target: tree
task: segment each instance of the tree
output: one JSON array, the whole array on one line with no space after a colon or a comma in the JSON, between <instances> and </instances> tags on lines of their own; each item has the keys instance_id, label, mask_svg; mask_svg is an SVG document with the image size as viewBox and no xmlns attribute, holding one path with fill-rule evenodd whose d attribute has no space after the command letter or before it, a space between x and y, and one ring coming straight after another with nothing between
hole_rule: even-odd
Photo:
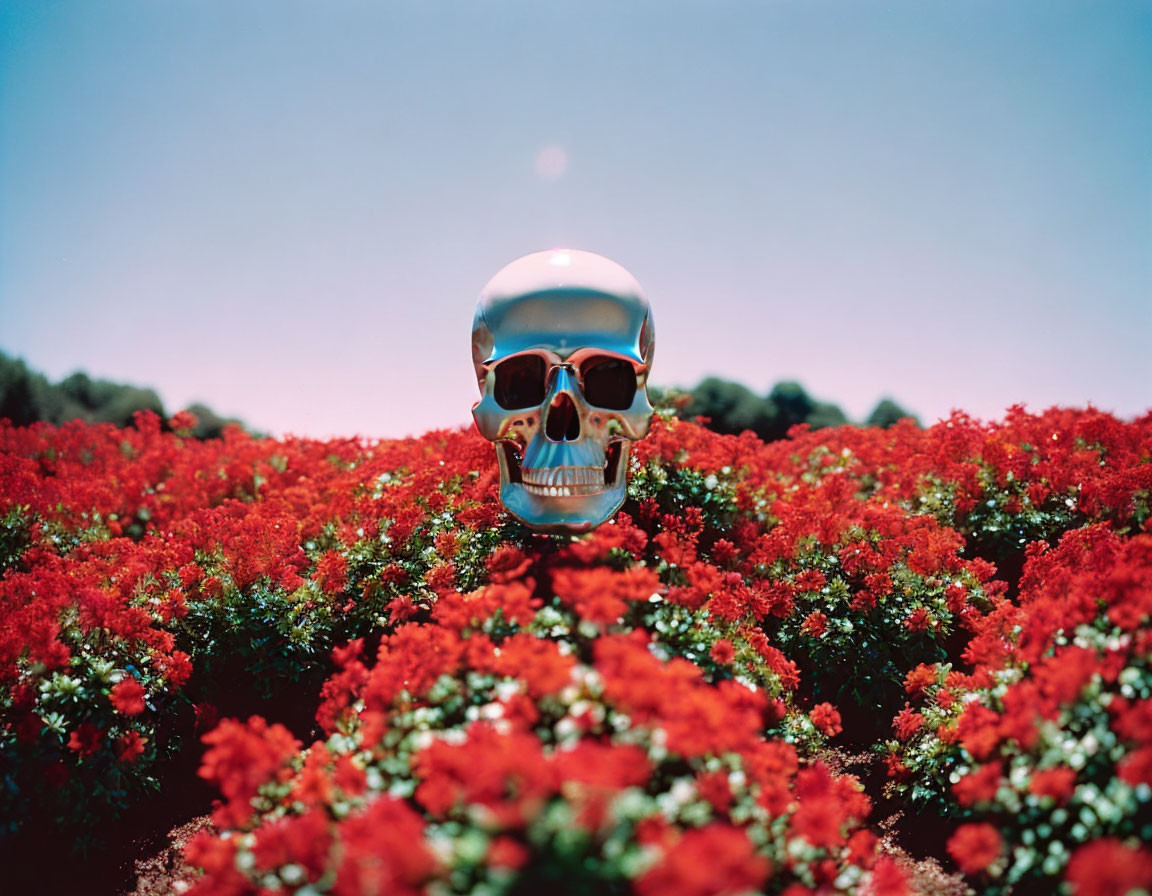
<instances>
[{"instance_id":1,"label":"tree","mask_svg":"<svg viewBox=\"0 0 1152 896\"><path fill-rule=\"evenodd\" d=\"M889 428L903 418L911 418L916 425L920 425L919 420L912 414L906 411L894 401L888 398L883 398L869 415L866 421L866 425L884 428Z\"/></svg>"},{"instance_id":2,"label":"tree","mask_svg":"<svg viewBox=\"0 0 1152 896\"><path fill-rule=\"evenodd\" d=\"M221 417L208 407L198 402L189 406L187 410L191 412L197 419L197 425L193 428L192 433L198 439L220 438L226 426L233 425L243 428L243 423L238 419Z\"/></svg>"},{"instance_id":3,"label":"tree","mask_svg":"<svg viewBox=\"0 0 1152 896\"><path fill-rule=\"evenodd\" d=\"M776 427L777 408L769 401L757 396L743 385L709 376L690 392L691 399L681 413L685 418L703 416L709 419L708 427L714 431L726 434L738 434L746 430L751 430L761 437L767 439Z\"/></svg>"},{"instance_id":4,"label":"tree","mask_svg":"<svg viewBox=\"0 0 1152 896\"><path fill-rule=\"evenodd\" d=\"M700 416L708 418L708 429L725 434L737 434L749 429L767 442L785 438L790 428L798 424L808 424L813 430L852 423L840 407L832 403L813 399L801 384L795 381L778 382L765 397L757 396L745 386L715 377L708 377L684 396L674 390L652 390L658 400L682 417L689 418ZM866 425L888 427L901 419L911 416L892 400L885 398L868 418Z\"/></svg>"},{"instance_id":5,"label":"tree","mask_svg":"<svg viewBox=\"0 0 1152 896\"><path fill-rule=\"evenodd\" d=\"M162 401L153 389L95 379L83 372L75 372L55 385L40 373L30 370L22 359L12 358L0 351L0 418L21 426L43 421L57 424L76 419L92 422L108 422L122 427L130 424L133 416L138 410L151 410L162 418L166 417ZM191 409L200 421L193 433L197 438L218 437L227 424L244 425L238 420L221 418L208 408L198 404Z\"/></svg>"},{"instance_id":6,"label":"tree","mask_svg":"<svg viewBox=\"0 0 1152 896\"><path fill-rule=\"evenodd\" d=\"M26 425L37 420L30 373L22 360L10 358L0 353L0 419L7 418L17 425Z\"/></svg>"}]
</instances>

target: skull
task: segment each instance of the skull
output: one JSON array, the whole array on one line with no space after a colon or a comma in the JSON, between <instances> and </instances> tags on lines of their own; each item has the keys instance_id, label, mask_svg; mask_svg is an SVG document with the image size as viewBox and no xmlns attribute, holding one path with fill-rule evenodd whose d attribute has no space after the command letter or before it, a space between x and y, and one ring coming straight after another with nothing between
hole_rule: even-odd
<instances>
[{"instance_id":1,"label":"skull","mask_svg":"<svg viewBox=\"0 0 1152 896\"><path fill-rule=\"evenodd\" d=\"M472 354L482 398L471 410L482 436L495 443L501 480L500 499L508 511L531 528L548 532L589 531L612 517L624 502L630 445L647 434L653 409L645 388L654 350L654 323L644 292L633 276L617 263L590 252L559 249L524 256L499 271L481 292L473 323Z\"/></svg>"}]
</instances>

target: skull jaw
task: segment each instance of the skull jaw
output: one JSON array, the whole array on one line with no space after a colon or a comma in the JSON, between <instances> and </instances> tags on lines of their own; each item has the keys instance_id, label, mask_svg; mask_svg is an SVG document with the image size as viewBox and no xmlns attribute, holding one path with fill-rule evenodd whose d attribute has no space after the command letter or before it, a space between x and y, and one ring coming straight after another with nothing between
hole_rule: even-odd
<instances>
[{"instance_id":1,"label":"skull jaw","mask_svg":"<svg viewBox=\"0 0 1152 896\"><path fill-rule=\"evenodd\" d=\"M519 480L519 470L510 470L508 465L517 463L504 450L497 450L501 481L500 498L505 508L516 518L534 530L554 534L574 534L590 531L613 517L623 504L626 496L626 481L630 444L625 441L620 443L620 452L613 471L613 481L605 484L602 490L591 494L545 495L531 493Z\"/></svg>"},{"instance_id":2,"label":"skull jaw","mask_svg":"<svg viewBox=\"0 0 1152 896\"><path fill-rule=\"evenodd\" d=\"M607 521L619 510L625 500L625 488L623 484L608 487L598 494L565 497L532 495L520 483L504 483L501 488L500 494L502 503L511 514L526 525L537 531L556 534L588 532Z\"/></svg>"}]
</instances>

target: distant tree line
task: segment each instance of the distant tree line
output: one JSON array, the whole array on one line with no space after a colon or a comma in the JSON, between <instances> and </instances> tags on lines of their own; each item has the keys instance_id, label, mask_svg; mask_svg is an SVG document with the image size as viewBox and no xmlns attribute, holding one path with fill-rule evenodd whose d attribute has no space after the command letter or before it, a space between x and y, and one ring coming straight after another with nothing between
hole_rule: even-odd
<instances>
[{"instance_id":1,"label":"distant tree line","mask_svg":"<svg viewBox=\"0 0 1152 896\"><path fill-rule=\"evenodd\" d=\"M82 372L76 372L57 383L52 383L42 374L29 368L22 359L13 358L0 351L0 419L7 418L18 426L40 421L56 423L79 419L90 422L108 422L122 427L129 424L135 411L152 410L163 419L167 418L162 401L154 390L92 378ZM220 416L202 404L194 404L186 408L199 420L192 434L198 438L217 438L228 424L244 425L237 420Z\"/></svg>"},{"instance_id":2,"label":"distant tree line","mask_svg":"<svg viewBox=\"0 0 1152 896\"><path fill-rule=\"evenodd\" d=\"M766 396L759 396L741 384L710 376L689 391L648 387L655 405L671 408L683 419L707 418L707 427L722 434L737 434L749 429L766 441L784 438L791 427L804 422L814 429L852 423L837 405L812 398L798 382L786 381L776 384ZM162 418L168 417L155 390L93 378L79 371L54 384L43 375L28 368L24 361L0 352L0 419L7 418L19 426L39 421L58 423L76 419L127 426L136 410L152 410ZM199 438L218 438L227 424L244 425L236 419L223 418L201 403L188 408L199 420L192 433ZM889 427L906 416L918 421L890 398L881 400L863 423L869 426Z\"/></svg>"},{"instance_id":3,"label":"distant tree line","mask_svg":"<svg viewBox=\"0 0 1152 896\"><path fill-rule=\"evenodd\" d=\"M814 400L798 382L784 381L776 384L766 396L759 396L743 385L710 376L688 392L650 388L654 403L673 408L680 418L692 419L700 415L708 419L707 426L714 431L725 434L738 434L748 429L766 441L784 438L793 425L805 423L814 429L841 425L852 422L836 404ZM889 427L907 416L919 425L919 421L890 398L883 398L863 423L868 426Z\"/></svg>"}]
</instances>

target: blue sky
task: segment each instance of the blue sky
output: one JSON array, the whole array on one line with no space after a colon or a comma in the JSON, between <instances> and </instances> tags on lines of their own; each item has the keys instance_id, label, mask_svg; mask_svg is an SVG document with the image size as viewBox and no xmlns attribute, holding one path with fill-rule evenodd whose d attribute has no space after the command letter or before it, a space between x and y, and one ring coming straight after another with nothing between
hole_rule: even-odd
<instances>
[{"instance_id":1,"label":"blue sky","mask_svg":"<svg viewBox=\"0 0 1152 896\"><path fill-rule=\"evenodd\" d=\"M92 2L7 0L0 10L0 347L56 378L81 367L98 376L156 386L170 408L198 399L267 431L394 436L467 422L476 391L467 344L476 294L491 275L516 256L562 244L602 253L627 266L647 288L658 326L654 382L687 386L712 373L764 390L789 377L860 418L885 394L932 422L955 408L993 419L1009 405L1093 404L1132 417L1152 403L1152 3L984 2L348 2Z\"/></svg>"}]
</instances>

